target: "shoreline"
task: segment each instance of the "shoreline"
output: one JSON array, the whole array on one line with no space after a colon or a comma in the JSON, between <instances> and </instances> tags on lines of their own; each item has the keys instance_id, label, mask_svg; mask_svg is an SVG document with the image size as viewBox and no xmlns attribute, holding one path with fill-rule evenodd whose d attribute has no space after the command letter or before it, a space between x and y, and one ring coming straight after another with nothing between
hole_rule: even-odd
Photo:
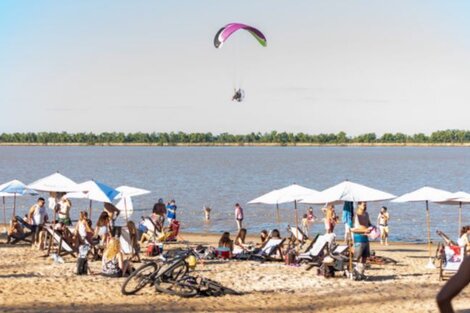
<instances>
[{"instance_id":1,"label":"shoreline","mask_svg":"<svg viewBox=\"0 0 470 313\"><path fill-rule=\"evenodd\" d=\"M470 143L346 143L340 144L300 143L288 143L284 144L276 143L174 143L176 144L166 143L161 144L159 143L10 143L0 142L0 147L16 146L23 147L37 146L56 147L67 146L76 147L147 147L470 147Z\"/></svg>"}]
</instances>

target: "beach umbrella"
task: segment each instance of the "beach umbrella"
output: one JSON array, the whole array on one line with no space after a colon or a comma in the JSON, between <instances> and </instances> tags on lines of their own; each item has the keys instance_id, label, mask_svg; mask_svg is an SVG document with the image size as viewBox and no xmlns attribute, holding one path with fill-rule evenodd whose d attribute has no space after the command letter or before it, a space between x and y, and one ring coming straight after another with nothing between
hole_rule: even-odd
<instances>
[{"instance_id":1,"label":"beach umbrella","mask_svg":"<svg viewBox=\"0 0 470 313\"><path fill-rule=\"evenodd\" d=\"M0 193L3 199L4 209L4 218L6 214L5 197L9 196L14 198L14 204L12 213L12 217L16 215L16 198L17 196L21 196L27 194L35 195L36 193L32 190L28 188L25 184L18 180L13 180L8 182L1 185L0 186Z\"/></svg>"},{"instance_id":2,"label":"beach umbrella","mask_svg":"<svg viewBox=\"0 0 470 313\"><path fill-rule=\"evenodd\" d=\"M84 199L88 199L90 201L89 208L89 216L91 219L92 201L105 202L111 202L118 196L120 192L113 188L105 184L95 180L90 180L79 184L82 191L81 192L69 193L67 195L68 198Z\"/></svg>"},{"instance_id":3,"label":"beach umbrella","mask_svg":"<svg viewBox=\"0 0 470 313\"><path fill-rule=\"evenodd\" d=\"M462 207L464 203L470 203L470 193L462 192L464 191L458 191L460 192L453 193L451 198L445 201L441 202L439 202L440 204L453 205L458 205L459 207L458 230L458 236L460 236L460 232L462 225Z\"/></svg>"},{"instance_id":4,"label":"beach umbrella","mask_svg":"<svg viewBox=\"0 0 470 313\"><path fill-rule=\"evenodd\" d=\"M82 190L80 186L72 180L66 177L58 172L38 180L28 185L27 187L33 190L40 192L49 192L51 196L56 192L55 199L57 203L57 193L62 193L81 192ZM56 213L53 209L53 218L54 222Z\"/></svg>"},{"instance_id":5,"label":"beach umbrella","mask_svg":"<svg viewBox=\"0 0 470 313\"><path fill-rule=\"evenodd\" d=\"M53 192L64 193L77 192L82 191L81 187L76 183L72 180L57 172L53 174L38 180L28 185L28 188L40 192Z\"/></svg>"},{"instance_id":6,"label":"beach umbrella","mask_svg":"<svg viewBox=\"0 0 470 313\"><path fill-rule=\"evenodd\" d=\"M443 202L451 198L452 198L453 194L447 191L427 186L426 186L411 192L403 195L391 201L394 202L400 203L411 202L425 202L426 206L426 214L427 230L429 257L429 261L427 265L428 268L435 268L431 257L432 253L431 240L430 219L429 202Z\"/></svg>"},{"instance_id":7,"label":"beach umbrella","mask_svg":"<svg viewBox=\"0 0 470 313\"><path fill-rule=\"evenodd\" d=\"M131 197L125 196L121 197L117 204L115 205L120 211L120 213L117 218L116 224L119 225L127 225L127 222L132 215L134 210L133 205L133 203Z\"/></svg>"},{"instance_id":8,"label":"beach umbrella","mask_svg":"<svg viewBox=\"0 0 470 313\"><path fill-rule=\"evenodd\" d=\"M349 181L345 181L303 199L300 203L315 204L335 204L342 203L346 201L351 202L369 202L390 200L396 197L395 195L376 189L368 187L367 186Z\"/></svg>"},{"instance_id":9,"label":"beach umbrella","mask_svg":"<svg viewBox=\"0 0 470 313\"><path fill-rule=\"evenodd\" d=\"M118 199L122 199L122 204L124 209L126 222L127 224L128 217L133 213L129 214L128 215L127 203L130 202L132 206L131 197L133 197L148 194L150 193L150 191L143 189L124 185L117 188L115 189L120 192L118 196L117 197Z\"/></svg>"},{"instance_id":10,"label":"beach umbrella","mask_svg":"<svg viewBox=\"0 0 470 313\"><path fill-rule=\"evenodd\" d=\"M124 197L133 197L147 194L151 193L151 191L139 188L127 186L123 185L124 186L117 187L116 190L120 193L115 197L118 199Z\"/></svg>"},{"instance_id":11,"label":"beach umbrella","mask_svg":"<svg viewBox=\"0 0 470 313\"><path fill-rule=\"evenodd\" d=\"M276 204L278 223L280 222L279 209L279 204L288 203L294 202L296 225L298 228L298 218L297 203L307 197L315 195L318 191L308 188L302 186L297 184L293 184L286 187L280 189L274 190L263 195L248 202L248 204Z\"/></svg>"}]
</instances>

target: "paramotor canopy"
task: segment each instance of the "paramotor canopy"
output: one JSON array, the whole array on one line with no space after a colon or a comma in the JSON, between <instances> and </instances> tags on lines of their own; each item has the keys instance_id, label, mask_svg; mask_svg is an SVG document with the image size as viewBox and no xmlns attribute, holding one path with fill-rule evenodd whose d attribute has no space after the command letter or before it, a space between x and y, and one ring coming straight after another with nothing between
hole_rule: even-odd
<instances>
[{"instance_id":1,"label":"paramotor canopy","mask_svg":"<svg viewBox=\"0 0 470 313\"><path fill-rule=\"evenodd\" d=\"M248 31L262 46L267 47L267 40L263 33L257 29L251 26L240 23L230 23L220 29L216 34L214 40L214 46L220 49L225 42L231 35L237 31L242 29Z\"/></svg>"}]
</instances>

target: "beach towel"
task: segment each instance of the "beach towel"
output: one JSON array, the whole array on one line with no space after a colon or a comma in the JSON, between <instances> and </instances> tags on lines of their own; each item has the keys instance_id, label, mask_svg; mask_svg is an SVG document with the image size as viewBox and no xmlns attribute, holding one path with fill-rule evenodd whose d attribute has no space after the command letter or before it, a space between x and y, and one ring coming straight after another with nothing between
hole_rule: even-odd
<instances>
[{"instance_id":1,"label":"beach towel","mask_svg":"<svg viewBox=\"0 0 470 313\"><path fill-rule=\"evenodd\" d=\"M354 213L353 202L345 201L343 206L343 210L342 221L344 224L348 224L352 229L353 225L353 219Z\"/></svg>"}]
</instances>

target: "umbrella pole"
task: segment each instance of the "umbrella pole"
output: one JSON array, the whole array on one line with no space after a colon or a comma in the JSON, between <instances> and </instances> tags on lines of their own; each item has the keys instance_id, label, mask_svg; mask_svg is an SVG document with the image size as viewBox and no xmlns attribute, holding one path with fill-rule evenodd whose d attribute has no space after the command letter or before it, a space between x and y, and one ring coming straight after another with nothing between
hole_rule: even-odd
<instances>
[{"instance_id":1,"label":"umbrella pole","mask_svg":"<svg viewBox=\"0 0 470 313\"><path fill-rule=\"evenodd\" d=\"M3 198L3 214L4 226L5 228L7 223L6 220L6 207L5 196L1 197Z\"/></svg>"},{"instance_id":2,"label":"umbrella pole","mask_svg":"<svg viewBox=\"0 0 470 313\"><path fill-rule=\"evenodd\" d=\"M276 204L277 216L277 220L278 226L280 229L280 215L279 206L277 202Z\"/></svg>"},{"instance_id":3,"label":"umbrella pole","mask_svg":"<svg viewBox=\"0 0 470 313\"><path fill-rule=\"evenodd\" d=\"M429 201L426 201L426 209L427 215L426 220L427 218L427 228L428 242L429 256L429 260L427 266L426 264L426 268L430 269L434 269L436 268L433 262L432 255L431 236L431 232L430 225L431 221L430 220Z\"/></svg>"},{"instance_id":4,"label":"umbrella pole","mask_svg":"<svg viewBox=\"0 0 470 313\"><path fill-rule=\"evenodd\" d=\"M462 225L462 202L459 202L459 221L458 226L459 224L458 233L458 238L460 238L460 232Z\"/></svg>"},{"instance_id":5,"label":"umbrella pole","mask_svg":"<svg viewBox=\"0 0 470 313\"><path fill-rule=\"evenodd\" d=\"M14 202L13 213L13 217L16 216L16 193L14 193Z\"/></svg>"},{"instance_id":6,"label":"umbrella pole","mask_svg":"<svg viewBox=\"0 0 470 313\"><path fill-rule=\"evenodd\" d=\"M92 200L90 200L89 203L89 217L91 220L92 216Z\"/></svg>"},{"instance_id":7,"label":"umbrella pole","mask_svg":"<svg viewBox=\"0 0 470 313\"><path fill-rule=\"evenodd\" d=\"M126 197L124 197L124 203L125 211L125 215L126 225L128 222L127 207Z\"/></svg>"},{"instance_id":8,"label":"umbrella pole","mask_svg":"<svg viewBox=\"0 0 470 313\"><path fill-rule=\"evenodd\" d=\"M298 230L298 211L297 206L297 202L295 199L294 203L295 207L295 212L296 226Z\"/></svg>"}]
</instances>

